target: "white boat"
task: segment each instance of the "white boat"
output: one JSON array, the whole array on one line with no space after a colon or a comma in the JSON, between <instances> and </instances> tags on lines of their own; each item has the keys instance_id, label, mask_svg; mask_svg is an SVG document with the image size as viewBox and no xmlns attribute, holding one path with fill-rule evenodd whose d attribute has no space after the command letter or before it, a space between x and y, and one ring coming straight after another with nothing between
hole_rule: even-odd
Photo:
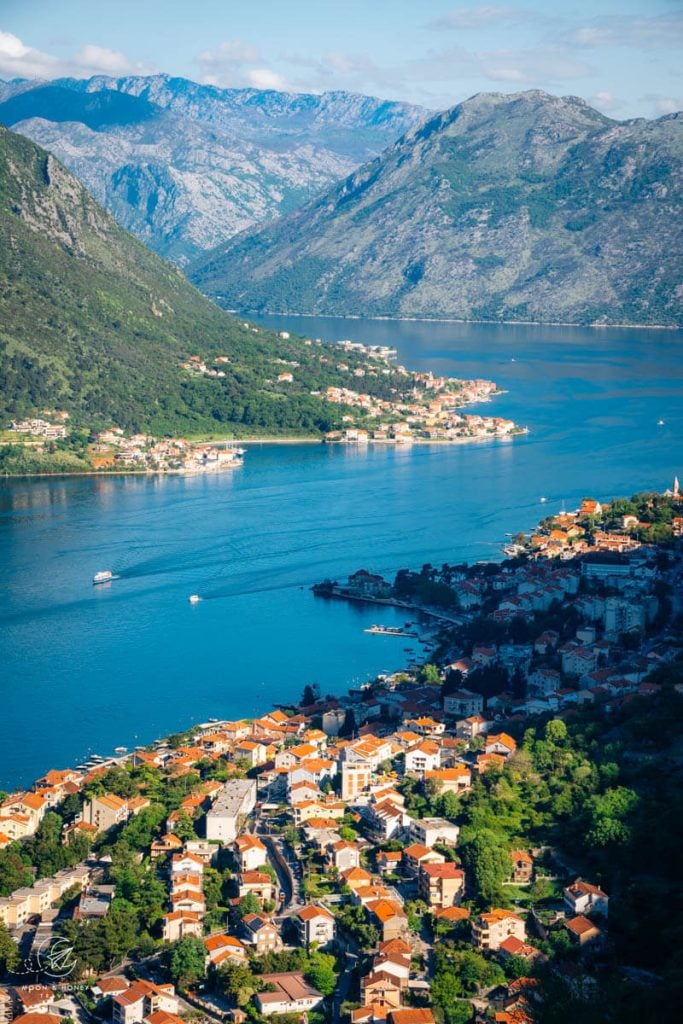
<instances>
[{"instance_id":1,"label":"white boat","mask_svg":"<svg viewBox=\"0 0 683 1024\"><path fill-rule=\"evenodd\" d=\"M541 503L546 503L548 499L545 497L541 497L540 500Z\"/></svg>"},{"instance_id":2,"label":"white boat","mask_svg":"<svg viewBox=\"0 0 683 1024\"><path fill-rule=\"evenodd\" d=\"M665 421L663 419L659 419L657 424L658 426L662 426L665 425Z\"/></svg>"},{"instance_id":3,"label":"white boat","mask_svg":"<svg viewBox=\"0 0 683 1024\"><path fill-rule=\"evenodd\" d=\"M123 754L127 753L128 748L124 746L118 746L114 748L114 752L118 754Z\"/></svg>"},{"instance_id":4,"label":"white boat","mask_svg":"<svg viewBox=\"0 0 683 1024\"><path fill-rule=\"evenodd\" d=\"M98 584L106 583L118 578L111 570L107 570L103 571L100 571L95 574L93 578L93 584L97 585Z\"/></svg>"},{"instance_id":5,"label":"white boat","mask_svg":"<svg viewBox=\"0 0 683 1024\"><path fill-rule=\"evenodd\" d=\"M199 595L195 594L191 594L189 598L189 603L194 604L199 603L201 599Z\"/></svg>"}]
</instances>

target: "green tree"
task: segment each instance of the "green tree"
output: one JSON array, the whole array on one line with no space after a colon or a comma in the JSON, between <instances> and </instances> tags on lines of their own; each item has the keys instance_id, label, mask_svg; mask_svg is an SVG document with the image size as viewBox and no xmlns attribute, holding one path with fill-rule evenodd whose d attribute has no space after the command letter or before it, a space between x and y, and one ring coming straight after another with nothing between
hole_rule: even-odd
<instances>
[{"instance_id":1,"label":"green tree","mask_svg":"<svg viewBox=\"0 0 683 1024\"><path fill-rule=\"evenodd\" d=\"M219 967L217 974L217 985L227 998L233 1001L239 1006L245 1006L258 989L258 980L248 965L234 962Z\"/></svg>"},{"instance_id":2,"label":"green tree","mask_svg":"<svg viewBox=\"0 0 683 1024\"><path fill-rule=\"evenodd\" d=\"M497 834L487 828L474 833L459 844L460 855L470 882L474 884L481 904L490 904L500 901L502 893L502 884L510 874L510 860L508 852Z\"/></svg>"},{"instance_id":3,"label":"green tree","mask_svg":"<svg viewBox=\"0 0 683 1024\"><path fill-rule=\"evenodd\" d=\"M334 969L335 965L335 960L333 956L319 951L315 951L309 955L309 963L304 975L310 984L325 996L330 996L336 987L337 977Z\"/></svg>"},{"instance_id":4,"label":"green tree","mask_svg":"<svg viewBox=\"0 0 683 1024\"><path fill-rule=\"evenodd\" d=\"M169 963L169 971L172 979L176 985L185 988L203 978L205 974L205 958L206 954L203 942L200 938L192 936L186 936L174 944L170 950Z\"/></svg>"},{"instance_id":5,"label":"green tree","mask_svg":"<svg viewBox=\"0 0 683 1024\"><path fill-rule=\"evenodd\" d=\"M21 959L18 947L12 938L6 926L0 922L0 975L12 971L19 966Z\"/></svg>"},{"instance_id":6,"label":"green tree","mask_svg":"<svg viewBox=\"0 0 683 1024\"><path fill-rule=\"evenodd\" d=\"M259 913L261 908L258 900L254 893L250 892L240 899L238 906L238 913L241 918L253 913Z\"/></svg>"}]
</instances>

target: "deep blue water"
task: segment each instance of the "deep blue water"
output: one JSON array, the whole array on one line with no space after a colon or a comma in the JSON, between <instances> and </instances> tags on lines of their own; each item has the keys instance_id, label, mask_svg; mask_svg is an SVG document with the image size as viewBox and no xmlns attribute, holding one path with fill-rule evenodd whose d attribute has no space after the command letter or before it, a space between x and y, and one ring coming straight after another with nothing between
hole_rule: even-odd
<instances>
[{"instance_id":1,"label":"deep blue water","mask_svg":"<svg viewBox=\"0 0 683 1024\"><path fill-rule=\"evenodd\" d=\"M585 494L605 498L647 488L662 490L683 467L683 350L680 333L670 332L269 318L263 323L333 340L343 338L397 346L406 366L463 376L490 376L509 391L486 408L530 426L530 435L513 441L462 446L371 447L265 446L250 448L243 468L222 475L192 478L68 478L0 483L0 715L0 789L28 782L48 768L76 763L89 751L107 754L117 744L132 746L206 718L265 711L275 701L296 698L310 681L328 693L405 663L404 641L367 635L362 629L375 621L398 624L404 616L316 600L307 589L314 580L364 567L390 573L402 566L497 557L506 533L530 529L544 513L575 506ZM114 584L94 589L89 580L102 567L123 573ZM186 598L195 591L207 599L192 608Z\"/></svg>"}]
</instances>

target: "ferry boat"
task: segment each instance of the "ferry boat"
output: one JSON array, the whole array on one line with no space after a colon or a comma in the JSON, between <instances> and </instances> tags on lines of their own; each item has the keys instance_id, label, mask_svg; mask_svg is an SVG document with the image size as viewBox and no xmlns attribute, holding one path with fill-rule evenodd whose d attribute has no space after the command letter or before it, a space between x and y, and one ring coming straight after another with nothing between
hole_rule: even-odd
<instances>
[{"instance_id":1,"label":"ferry boat","mask_svg":"<svg viewBox=\"0 0 683 1024\"><path fill-rule=\"evenodd\" d=\"M104 583L109 582L118 578L111 570L107 570L103 571L100 571L95 574L93 578L93 584L95 585Z\"/></svg>"}]
</instances>

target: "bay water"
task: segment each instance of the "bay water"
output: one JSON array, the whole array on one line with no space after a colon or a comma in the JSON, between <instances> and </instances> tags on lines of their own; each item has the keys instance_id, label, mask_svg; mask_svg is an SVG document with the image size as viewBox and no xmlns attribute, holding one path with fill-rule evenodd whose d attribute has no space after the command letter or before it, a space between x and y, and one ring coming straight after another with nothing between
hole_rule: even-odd
<instances>
[{"instance_id":1,"label":"bay water","mask_svg":"<svg viewBox=\"0 0 683 1024\"><path fill-rule=\"evenodd\" d=\"M461 445L372 446L250 445L242 467L225 473L194 477L82 477L0 481L0 789L26 785L49 768L73 765L94 751L106 756L116 745L135 746L207 718L255 715L300 695L306 683L317 683L323 693L338 692L411 660L410 641L364 633L371 623L402 624L404 613L316 599L308 588L319 578L342 578L361 567L393 576L397 568L498 558L507 534L530 530L546 513L575 508L584 495L605 499L643 489L664 490L683 469L683 350L680 332L640 330L262 317L267 326L333 341L343 339L395 346L405 366L460 377L491 377L507 392L478 411L509 417L530 428L528 435L510 440ZM91 585L94 572L110 568L122 578L101 588ZM204 598L197 606L187 602L193 592Z\"/></svg>"}]
</instances>

